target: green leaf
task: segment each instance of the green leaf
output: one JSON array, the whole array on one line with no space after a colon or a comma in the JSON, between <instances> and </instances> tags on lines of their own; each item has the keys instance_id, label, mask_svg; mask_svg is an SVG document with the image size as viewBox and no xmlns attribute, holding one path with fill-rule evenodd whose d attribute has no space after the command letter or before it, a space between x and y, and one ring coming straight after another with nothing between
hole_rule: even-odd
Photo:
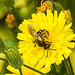
<instances>
[{"instance_id":1,"label":"green leaf","mask_svg":"<svg viewBox=\"0 0 75 75\"><path fill-rule=\"evenodd\" d=\"M5 51L6 48L2 39L0 37L0 53Z\"/></svg>"},{"instance_id":2,"label":"green leaf","mask_svg":"<svg viewBox=\"0 0 75 75\"><path fill-rule=\"evenodd\" d=\"M14 5L15 1L13 0L0 0L0 2L1 2L7 7L12 7Z\"/></svg>"},{"instance_id":3,"label":"green leaf","mask_svg":"<svg viewBox=\"0 0 75 75\"><path fill-rule=\"evenodd\" d=\"M54 10L57 10L58 14L63 10L63 9L62 5L56 2L52 2L54 3Z\"/></svg>"},{"instance_id":4,"label":"green leaf","mask_svg":"<svg viewBox=\"0 0 75 75\"><path fill-rule=\"evenodd\" d=\"M6 45L6 49L10 48L11 47L16 48L14 49L18 49L18 45L13 41L8 39L9 40L4 40L4 44Z\"/></svg>"}]
</instances>

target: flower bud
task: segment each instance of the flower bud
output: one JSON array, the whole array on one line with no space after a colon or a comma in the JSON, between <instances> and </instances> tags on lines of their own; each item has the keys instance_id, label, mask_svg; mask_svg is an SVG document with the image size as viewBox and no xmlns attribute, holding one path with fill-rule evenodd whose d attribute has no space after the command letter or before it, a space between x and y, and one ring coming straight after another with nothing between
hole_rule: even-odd
<instances>
[{"instance_id":1,"label":"flower bud","mask_svg":"<svg viewBox=\"0 0 75 75\"><path fill-rule=\"evenodd\" d=\"M35 8L38 9L37 12L37 13L42 12L46 12L47 10L48 9L52 11L53 11L53 3L51 1L47 1L43 2L44 0L41 1L41 6Z\"/></svg>"},{"instance_id":2,"label":"flower bud","mask_svg":"<svg viewBox=\"0 0 75 75\"><path fill-rule=\"evenodd\" d=\"M71 13L69 9L67 10L63 10L64 14L65 12L66 24L69 24L72 20Z\"/></svg>"},{"instance_id":3,"label":"flower bud","mask_svg":"<svg viewBox=\"0 0 75 75\"><path fill-rule=\"evenodd\" d=\"M10 49L6 50L5 54L9 64L13 67L17 69L19 69L21 67L22 63L23 63L19 53L18 50L17 50L13 48L8 48Z\"/></svg>"},{"instance_id":4,"label":"flower bud","mask_svg":"<svg viewBox=\"0 0 75 75\"><path fill-rule=\"evenodd\" d=\"M17 24L15 21L16 18L13 16L13 14L8 13L7 15L7 19L6 17L5 22L6 22L8 27L10 28L14 28Z\"/></svg>"}]
</instances>

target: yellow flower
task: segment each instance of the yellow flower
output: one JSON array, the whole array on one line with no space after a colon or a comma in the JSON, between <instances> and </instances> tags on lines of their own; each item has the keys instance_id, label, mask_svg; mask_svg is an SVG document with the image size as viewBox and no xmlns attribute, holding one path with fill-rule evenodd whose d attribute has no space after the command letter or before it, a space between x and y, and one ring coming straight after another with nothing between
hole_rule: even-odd
<instances>
[{"instance_id":1,"label":"yellow flower","mask_svg":"<svg viewBox=\"0 0 75 75\"><path fill-rule=\"evenodd\" d=\"M65 24L66 21L65 16L65 12L64 14L62 10L60 14L59 15L58 17L57 15L57 11L54 11L54 16L53 13L52 14L51 10L47 10L47 15L44 15L46 14L40 12L36 14L32 14L32 19L26 20L23 21L21 25L20 23L19 29L23 32L22 33L18 33L17 39L18 38L20 40L19 45L19 52L23 54L23 57L22 57L25 63L27 63L38 68L38 69L42 67L50 67L51 64L56 63L58 66L62 61L63 59L64 61L64 57L67 58L69 57L67 56L69 56L71 52L70 48L74 48L75 43L73 42L69 42L75 38L75 34L73 34L73 30L70 28L72 25L72 23L67 24L69 25Z\"/></svg>"},{"instance_id":2,"label":"yellow flower","mask_svg":"<svg viewBox=\"0 0 75 75\"><path fill-rule=\"evenodd\" d=\"M42 75L34 71L23 66L21 67L23 75ZM7 75L20 75L20 74L19 70L14 68L9 65L7 68L8 70L12 72L12 74L10 73L4 74ZM39 70L41 70L43 71L49 68L43 68Z\"/></svg>"}]
</instances>

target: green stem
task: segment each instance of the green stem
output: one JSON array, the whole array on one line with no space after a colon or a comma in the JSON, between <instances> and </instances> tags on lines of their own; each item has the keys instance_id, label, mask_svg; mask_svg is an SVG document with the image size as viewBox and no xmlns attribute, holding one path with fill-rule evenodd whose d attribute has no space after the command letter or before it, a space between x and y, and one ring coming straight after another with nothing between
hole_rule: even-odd
<instances>
[{"instance_id":1,"label":"green stem","mask_svg":"<svg viewBox=\"0 0 75 75\"><path fill-rule=\"evenodd\" d=\"M70 58L68 56L68 61L71 72L72 75L74 75L73 69L70 61Z\"/></svg>"},{"instance_id":2,"label":"green stem","mask_svg":"<svg viewBox=\"0 0 75 75\"><path fill-rule=\"evenodd\" d=\"M19 68L20 75L23 75L22 72L21 68Z\"/></svg>"},{"instance_id":3,"label":"green stem","mask_svg":"<svg viewBox=\"0 0 75 75\"><path fill-rule=\"evenodd\" d=\"M62 61L64 62L67 72L67 75L70 75L69 67L68 66L66 60Z\"/></svg>"},{"instance_id":4,"label":"green stem","mask_svg":"<svg viewBox=\"0 0 75 75\"><path fill-rule=\"evenodd\" d=\"M16 10L12 5L12 9L10 8L8 8L9 12L14 14L14 18L15 17L18 24L22 23L23 19L20 15L18 11L17 12L17 8Z\"/></svg>"},{"instance_id":5,"label":"green stem","mask_svg":"<svg viewBox=\"0 0 75 75\"><path fill-rule=\"evenodd\" d=\"M55 63L54 65L53 63L53 69L56 74L56 72Z\"/></svg>"},{"instance_id":6,"label":"green stem","mask_svg":"<svg viewBox=\"0 0 75 75\"><path fill-rule=\"evenodd\" d=\"M23 63L24 66L30 69L43 75L45 75L45 74L33 68L31 68L31 67L24 64Z\"/></svg>"},{"instance_id":7,"label":"green stem","mask_svg":"<svg viewBox=\"0 0 75 75\"><path fill-rule=\"evenodd\" d=\"M67 59L64 58L64 61L63 61L65 65L67 71L67 75L74 75L71 63L70 64L70 59L69 58Z\"/></svg>"},{"instance_id":8,"label":"green stem","mask_svg":"<svg viewBox=\"0 0 75 75\"><path fill-rule=\"evenodd\" d=\"M0 58L0 60L7 61L6 59Z\"/></svg>"}]
</instances>

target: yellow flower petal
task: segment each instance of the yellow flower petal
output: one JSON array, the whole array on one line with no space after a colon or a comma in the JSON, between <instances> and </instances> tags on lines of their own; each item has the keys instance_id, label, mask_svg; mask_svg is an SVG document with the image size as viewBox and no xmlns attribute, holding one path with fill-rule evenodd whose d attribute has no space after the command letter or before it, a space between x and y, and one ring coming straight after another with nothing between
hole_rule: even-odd
<instances>
[{"instance_id":1,"label":"yellow flower petal","mask_svg":"<svg viewBox=\"0 0 75 75\"><path fill-rule=\"evenodd\" d=\"M47 26L49 30L47 31L51 32L52 27L53 23L53 15L51 11L52 10L47 10L47 17L48 25L50 26Z\"/></svg>"},{"instance_id":2,"label":"yellow flower petal","mask_svg":"<svg viewBox=\"0 0 75 75\"><path fill-rule=\"evenodd\" d=\"M74 48L75 44L75 43L71 42L67 43L66 42L66 46L70 48Z\"/></svg>"},{"instance_id":3,"label":"yellow flower petal","mask_svg":"<svg viewBox=\"0 0 75 75\"><path fill-rule=\"evenodd\" d=\"M14 68L9 65L7 68L9 70L14 73L19 74L19 70Z\"/></svg>"},{"instance_id":4,"label":"yellow flower petal","mask_svg":"<svg viewBox=\"0 0 75 75\"><path fill-rule=\"evenodd\" d=\"M17 74L4 74L7 75L19 75Z\"/></svg>"}]
</instances>

